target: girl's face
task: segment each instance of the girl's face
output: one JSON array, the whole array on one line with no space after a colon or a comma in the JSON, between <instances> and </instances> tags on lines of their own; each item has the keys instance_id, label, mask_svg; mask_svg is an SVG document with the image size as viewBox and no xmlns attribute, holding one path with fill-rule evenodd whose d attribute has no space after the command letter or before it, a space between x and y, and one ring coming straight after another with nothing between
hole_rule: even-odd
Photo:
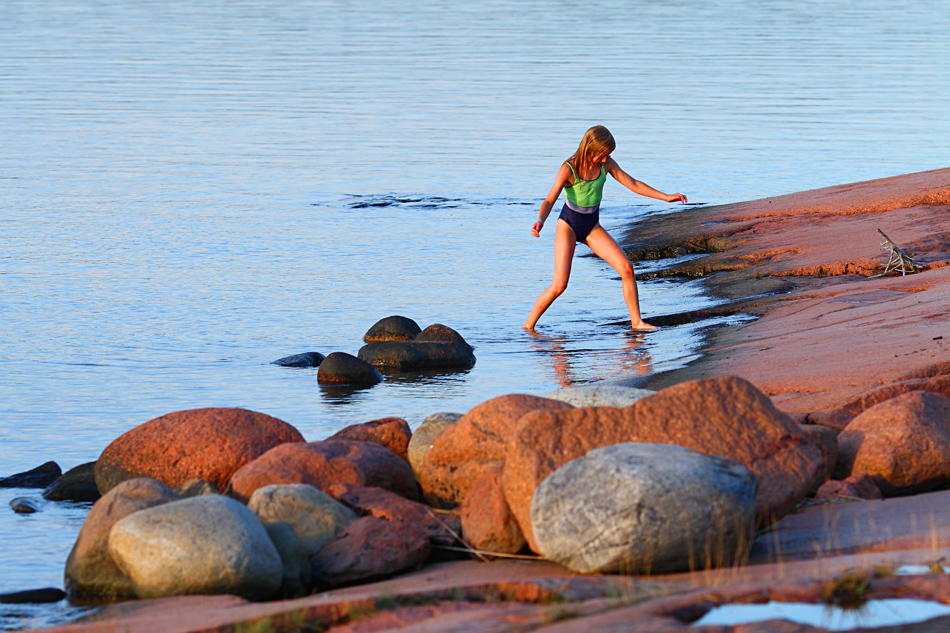
<instances>
[{"instance_id":1,"label":"girl's face","mask_svg":"<svg viewBox=\"0 0 950 633\"><path fill-rule=\"evenodd\" d=\"M593 161L594 164L600 164L605 163L607 159L610 155L610 152L606 152L608 153L598 154L594 156Z\"/></svg>"}]
</instances>

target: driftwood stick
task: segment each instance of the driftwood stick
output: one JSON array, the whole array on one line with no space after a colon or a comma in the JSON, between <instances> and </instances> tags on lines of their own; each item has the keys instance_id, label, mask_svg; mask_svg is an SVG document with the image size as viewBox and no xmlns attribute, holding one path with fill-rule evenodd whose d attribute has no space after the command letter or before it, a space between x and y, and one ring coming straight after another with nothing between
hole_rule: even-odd
<instances>
[{"instance_id":1,"label":"driftwood stick","mask_svg":"<svg viewBox=\"0 0 950 633\"><path fill-rule=\"evenodd\" d=\"M919 264L908 254L895 243L881 230L877 229L878 233L882 236L884 240L881 244L882 249L889 253L889 260L883 272L872 277L880 277L885 275L892 270L896 270L899 267L903 276L909 272L912 273L924 270L926 266Z\"/></svg>"}]
</instances>

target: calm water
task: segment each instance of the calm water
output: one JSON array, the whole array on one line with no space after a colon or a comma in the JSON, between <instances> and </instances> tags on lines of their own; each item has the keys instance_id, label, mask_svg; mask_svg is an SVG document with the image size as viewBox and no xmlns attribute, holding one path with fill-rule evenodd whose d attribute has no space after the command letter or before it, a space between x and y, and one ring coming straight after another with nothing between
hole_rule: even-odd
<instances>
[{"instance_id":1,"label":"calm water","mask_svg":"<svg viewBox=\"0 0 950 633\"><path fill-rule=\"evenodd\" d=\"M151 418L174 410L207 406L242 406L280 417L317 440L348 424L396 414L414 425L436 410L463 411L494 395L515 391L546 393L558 386L674 367L696 356L697 327L633 337L611 323L627 317L616 275L597 259L579 257L569 290L542 319L538 338L519 330L533 299L551 280L553 234L550 226L538 241L528 234L540 199L587 126L603 122L618 138L617 161L637 178L698 203L724 203L950 165L950 2L605 2L596 7L568 2L477 3L466 7L434 0L405 4L368 2L1 0L0 19L0 476L56 459L65 469L95 458L110 439ZM470 372L390 377L381 386L346 394L319 388L314 370L291 370L268 364L277 357L309 350L357 352L366 328L390 313L451 325L475 345L478 363ZM0 592L61 583L62 564L86 509L54 506L32 517L13 516L2 496L0 528L10 546L0 551ZM657 281L640 284L645 316L701 307L710 303L696 283ZM603 224L617 235L640 215L672 208L609 184Z\"/></svg>"}]
</instances>

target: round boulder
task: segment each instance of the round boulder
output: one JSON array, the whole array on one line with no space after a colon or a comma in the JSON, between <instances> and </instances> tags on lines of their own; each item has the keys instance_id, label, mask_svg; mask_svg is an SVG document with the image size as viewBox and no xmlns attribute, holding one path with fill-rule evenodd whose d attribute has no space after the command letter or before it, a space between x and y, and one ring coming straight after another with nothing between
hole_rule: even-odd
<instances>
[{"instance_id":1,"label":"round boulder","mask_svg":"<svg viewBox=\"0 0 950 633\"><path fill-rule=\"evenodd\" d=\"M730 461L668 444L626 443L596 449L554 471L536 490L530 509L535 540L542 556L580 573L659 573L713 568L744 561L751 545L755 528L757 479L747 468Z\"/></svg>"},{"instance_id":2,"label":"round boulder","mask_svg":"<svg viewBox=\"0 0 950 633\"><path fill-rule=\"evenodd\" d=\"M179 496L169 487L153 479L139 478L122 482L113 488L94 504L83 524L76 541L68 556L65 567L65 589L72 596L126 597L136 595L132 583L116 565L108 551L108 540L111 529L119 520L138 511L179 500Z\"/></svg>"},{"instance_id":3,"label":"round boulder","mask_svg":"<svg viewBox=\"0 0 950 633\"><path fill-rule=\"evenodd\" d=\"M913 391L875 405L854 418L838 436L838 458L834 473L834 479L843 479L851 475L870 474L885 497L926 491L950 483L950 397L927 391Z\"/></svg>"},{"instance_id":4,"label":"round boulder","mask_svg":"<svg viewBox=\"0 0 950 633\"><path fill-rule=\"evenodd\" d=\"M400 316L390 316L380 320L371 327L364 335L363 340L367 343L381 341L401 341L414 339L422 331L417 323L411 319Z\"/></svg>"},{"instance_id":5,"label":"round boulder","mask_svg":"<svg viewBox=\"0 0 950 633\"><path fill-rule=\"evenodd\" d=\"M247 506L265 526L270 523L283 522L290 526L299 538L308 558L316 553L338 534L358 518L351 510L329 495L307 484L277 484L257 489L252 495Z\"/></svg>"},{"instance_id":6,"label":"round boulder","mask_svg":"<svg viewBox=\"0 0 950 633\"><path fill-rule=\"evenodd\" d=\"M121 482L136 477L150 477L175 488L194 478L203 479L222 491L235 471L273 447L288 442L303 442L304 438L294 427L274 417L240 408L203 408L170 413L145 423L127 432L108 445L96 463L95 474L98 489L104 494Z\"/></svg>"},{"instance_id":7,"label":"round boulder","mask_svg":"<svg viewBox=\"0 0 950 633\"><path fill-rule=\"evenodd\" d=\"M358 358L343 352L333 352L326 357L319 367L317 377L318 383L324 384L365 386L374 385L382 382L382 375L370 364Z\"/></svg>"},{"instance_id":8,"label":"round boulder","mask_svg":"<svg viewBox=\"0 0 950 633\"><path fill-rule=\"evenodd\" d=\"M109 551L119 568L128 576L141 599L190 594L234 594L251 599L266 599L279 590L283 576L283 565L279 554L263 526L254 514L239 502L221 495L207 495L187 499L139 511L118 521L111 530L108 543Z\"/></svg>"},{"instance_id":9,"label":"round boulder","mask_svg":"<svg viewBox=\"0 0 950 633\"><path fill-rule=\"evenodd\" d=\"M434 443L443 432L456 421L461 418L463 414L450 412L439 412L426 417L424 421L420 424L412 434L407 449L407 456L414 473L418 481L421 466L426 456Z\"/></svg>"},{"instance_id":10,"label":"round boulder","mask_svg":"<svg viewBox=\"0 0 950 633\"><path fill-rule=\"evenodd\" d=\"M462 336L455 330L447 326L440 324L433 324L424 329L414 340L418 342L433 342L460 343L470 347Z\"/></svg>"},{"instance_id":11,"label":"round boulder","mask_svg":"<svg viewBox=\"0 0 950 633\"><path fill-rule=\"evenodd\" d=\"M349 426L331 436L328 440L345 440L374 442L387 448L397 455L408 461L408 456L407 452L412 432L406 421L400 418L392 417Z\"/></svg>"}]
</instances>

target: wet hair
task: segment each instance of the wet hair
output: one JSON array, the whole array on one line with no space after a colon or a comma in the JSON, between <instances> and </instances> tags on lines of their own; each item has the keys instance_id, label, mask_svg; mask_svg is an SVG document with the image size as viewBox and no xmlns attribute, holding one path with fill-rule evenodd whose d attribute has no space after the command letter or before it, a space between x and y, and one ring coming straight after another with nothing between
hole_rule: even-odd
<instances>
[{"instance_id":1,"label":"wet hair","mask_svg":"<svg viewBox=\"0 0 950 633\"><path fill-rule=\"evenodd\" d=\"M596 125L586 131L576 152L566 161L573 165L576 173L590 171L593 166L593 158L598 155L611 153L616 147L615 140L607 128L601 125Z\"/></svg>"}]
</instances>

